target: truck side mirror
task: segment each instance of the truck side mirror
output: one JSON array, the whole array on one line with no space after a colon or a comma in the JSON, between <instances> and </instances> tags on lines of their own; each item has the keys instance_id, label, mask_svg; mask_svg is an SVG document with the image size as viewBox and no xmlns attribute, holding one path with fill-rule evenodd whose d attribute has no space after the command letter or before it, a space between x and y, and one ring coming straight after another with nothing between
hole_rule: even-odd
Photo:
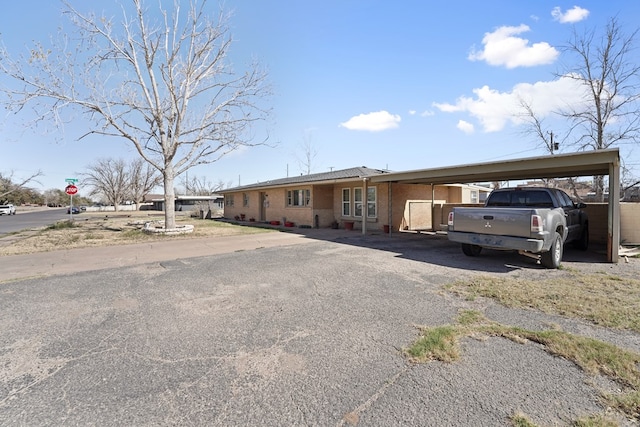
<instances>
[{"instance_id":1,"label":"truck side mirror","mask_svg":"<svg viewBox=\"0 0 640 427\"><path fill-rule=\"evenodd\" d=\"M577 209L584 209L588 206L585 203L581 202L577 203L575 205Z\"/></svg>"}]
</instances>

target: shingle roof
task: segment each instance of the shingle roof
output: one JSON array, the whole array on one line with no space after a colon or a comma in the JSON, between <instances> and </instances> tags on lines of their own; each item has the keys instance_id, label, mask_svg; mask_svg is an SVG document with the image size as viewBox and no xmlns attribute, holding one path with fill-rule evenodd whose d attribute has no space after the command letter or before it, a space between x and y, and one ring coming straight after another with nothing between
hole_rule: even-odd
<instances>
[{"instance_id":1,"label":"shingle roof","mask_svg":"<svg viewBox=\"0 0 640 427\"><path fill-rule=\"evenodd\" d=\"M247 185L230 188L219 191L220 193L240 191L250 189L296 184L310 183L361 178L388 173L388 171L368 168L363 166L346 169L327 172L276 179Z\"/></svg>"}]
</instances>

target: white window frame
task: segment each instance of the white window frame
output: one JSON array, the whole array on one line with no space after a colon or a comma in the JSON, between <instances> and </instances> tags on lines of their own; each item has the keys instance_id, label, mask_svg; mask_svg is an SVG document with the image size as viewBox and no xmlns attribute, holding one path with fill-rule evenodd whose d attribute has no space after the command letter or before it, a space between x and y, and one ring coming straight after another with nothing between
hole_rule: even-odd
<instances>
[{"instance_id":1,"label":"white window frame","mask_svg":"<svg viewBox=\"0 0 640 427\"><path fill-rule=\"evenodd\" d=\"M348 217L351 216L351 188L342 188L342 216ZM345 193L347 196L346 200L345 198Z\"/></svg>"},{"instance_id":2,"label":"white window frame","mask_svg":"<svg viewBox=\"0 0 640 427\"><path fill-rule=\"evenodd\" d=\"M377 218L377 187L373 186L369 186L371 187L367 187L367 218ZM370 194L374 194L372 200L369 199ZM373 215L369 214L373 211Z\"/></svg>"},{"instance_id":3,"label":"white window frame","mask_svg":"<svg viewBox=\"0 0 640 427\"><path fill-rule=\"evenodd\" d=\"M244 193L242 194L243 198L243 207L248 207L249 205L249 195L248 193Z\"/></svg>"},{"instance_id":4,"label":"white window frame","mask_svg":"<svg viewBox=\"0 0 640 427\"><path fill-rule=\"evenodd\" d=\"M363 187L355 187L353 193L354 193L353 202L354 209L353 214L354 217L363 217L363 206L364 202L363 193Z\"/></svg>"},{"instance_id":5,"label":"white window frame","mask_svg":"<svg viewBox=\"0 0 640 427\"><path fill-rule=\"evenodd\" d=\"M477 190L470 190L470 202L475 204L479 203L479 191Z\"/></svg>"},{"instance_id":6,"label":"white window frame","mask_svg":"<svg viewBox=\"0 0 640 427\"><path fill-rule=\"evenodd\" d=\"M298 189L287 190L287 207L306 207L310 206L311 202L311 194L310 189L306 188L300 188Z\"/></svg>"}]
</instances>

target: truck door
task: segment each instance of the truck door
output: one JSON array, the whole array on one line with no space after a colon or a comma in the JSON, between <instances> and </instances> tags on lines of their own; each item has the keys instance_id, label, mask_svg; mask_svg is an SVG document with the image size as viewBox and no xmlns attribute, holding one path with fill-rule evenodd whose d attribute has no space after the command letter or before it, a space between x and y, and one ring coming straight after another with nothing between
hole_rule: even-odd
<instances>
[{"instance_id":1,"label":"truck door","mask_svg":"<svg viewBox=\"0 0 640 427\"><path fill-rule=\"evenodd\" d=\"M575 240L579 238L581 233L580 224L580 210L575 208L574 204L570 197L563 191L557 191L556 195L564 211L566 219L568 231L568 236L567 241L571 240Z\"/></svg>"}]
</instances>

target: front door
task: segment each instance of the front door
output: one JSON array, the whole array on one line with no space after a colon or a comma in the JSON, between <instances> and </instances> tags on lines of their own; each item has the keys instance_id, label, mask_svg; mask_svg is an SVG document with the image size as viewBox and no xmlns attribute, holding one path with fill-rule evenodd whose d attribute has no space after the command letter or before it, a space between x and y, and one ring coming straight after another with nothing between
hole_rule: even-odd
<instances>
[{"instance_id":1,"label":"front door","mask_svg":"<svg viewBox=\"0 0 640 427\"><path fill-rule=\"evenodd\" d=\"M266 210L268 203L268 201L267 196L265 192L260 192L259 195L260 202L259 211L259 220L262 222L266 221Z\"/></svg>"}]
</instances>

